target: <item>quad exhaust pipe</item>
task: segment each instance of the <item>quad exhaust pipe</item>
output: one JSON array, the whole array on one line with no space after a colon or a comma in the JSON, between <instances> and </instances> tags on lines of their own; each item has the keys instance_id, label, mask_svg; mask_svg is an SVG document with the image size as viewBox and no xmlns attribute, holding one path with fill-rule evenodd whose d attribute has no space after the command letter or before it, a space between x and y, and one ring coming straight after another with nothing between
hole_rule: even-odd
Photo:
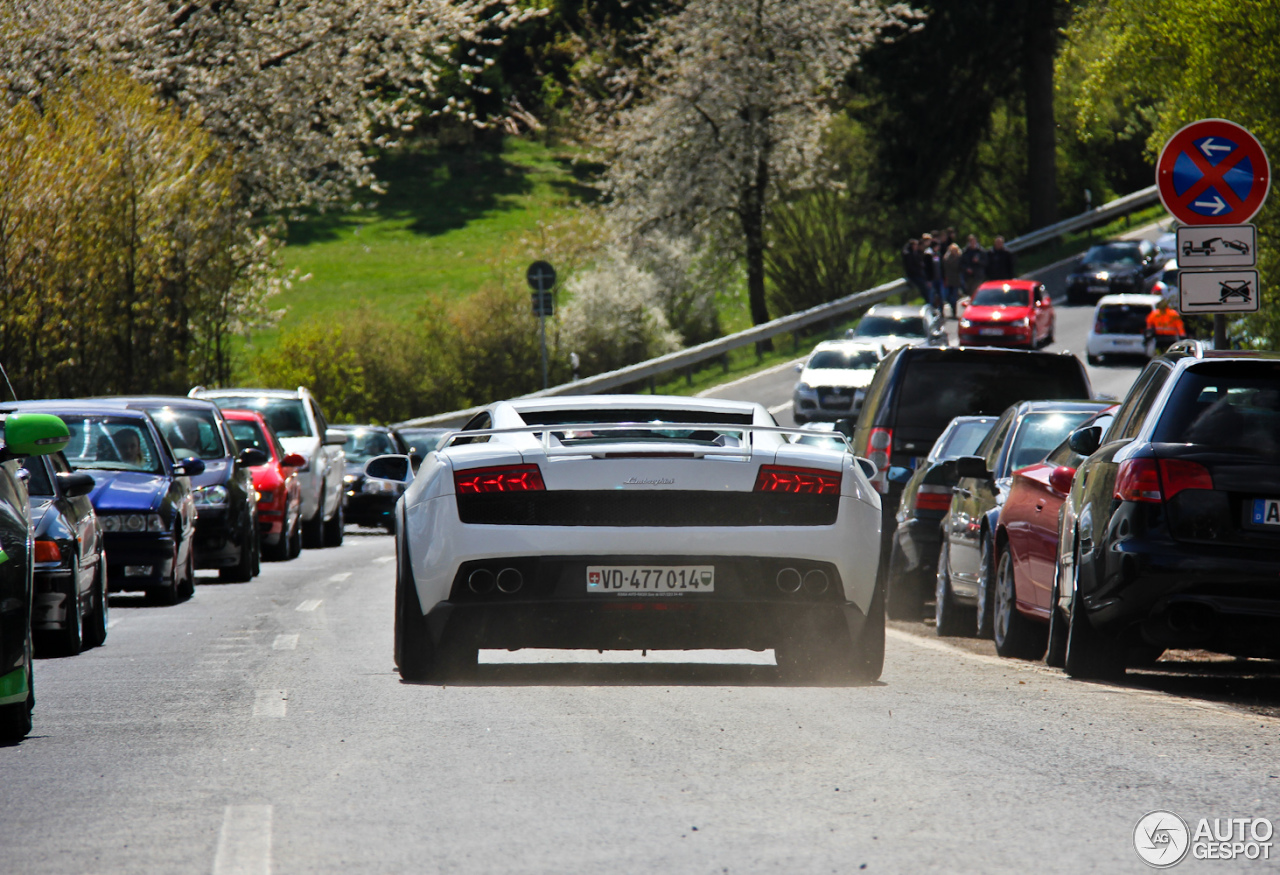
<instances>
[{"instance_id":1,"label":"quad exhaust pipe","mask_svg":"<svg viewBox=\"0 0 1280 875\"><path fill-rule=\"evenodd\" d=\"M496 573L488 568L479 568L472 571L467 579L467 586L474 593L478 595L485 595L493 592L495 588L505 594L512 594L520 590L524 583L522 574L517 568L508 567L502 569Z\"/></svg>"}]
</instances>

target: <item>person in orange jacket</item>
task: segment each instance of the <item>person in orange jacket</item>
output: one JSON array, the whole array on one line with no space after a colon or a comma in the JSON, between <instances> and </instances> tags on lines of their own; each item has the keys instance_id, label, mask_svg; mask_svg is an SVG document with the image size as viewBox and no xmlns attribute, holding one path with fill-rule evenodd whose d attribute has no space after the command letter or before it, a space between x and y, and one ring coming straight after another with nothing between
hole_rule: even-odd
<instances>
[{"instance_id":1,"label":"person in orange jacket","mask_svg":"<svg viewBox=\"0 0 1280 875\"><path fill-rule=\"evenodd\" d=\"M1170 307L1167 299L1162 299L1148 315L1146 322L1146 332L1149 339L1154 341L1154 346L1163 349L1186 336L1185 326L1178 312Z\"/></svg>"}]
</instances>

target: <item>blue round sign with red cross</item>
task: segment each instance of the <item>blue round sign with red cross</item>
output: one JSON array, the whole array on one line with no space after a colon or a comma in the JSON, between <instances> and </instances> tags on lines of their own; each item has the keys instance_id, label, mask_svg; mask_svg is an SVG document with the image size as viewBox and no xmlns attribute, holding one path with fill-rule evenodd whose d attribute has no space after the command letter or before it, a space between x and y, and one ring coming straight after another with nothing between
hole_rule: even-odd
<instances>
[{"instance_id":1,"label":"blue round sign with red cross","mask_svg":"<svg viewBox=\"0 0 1280 875\"><path fill-rule=\"evenodd\" d=\"M1266 154L1258 140L1246 129L1232 122L1219 119L1205 119L1185 126L1171 137L1160 154L1157 164L1157 188L1166 209L1183 224L1194 225L1217 224L1229 225L1246 223L1257 213L1268 195L1270 184L1270 169Z\"/></svg>"}]
</instances>

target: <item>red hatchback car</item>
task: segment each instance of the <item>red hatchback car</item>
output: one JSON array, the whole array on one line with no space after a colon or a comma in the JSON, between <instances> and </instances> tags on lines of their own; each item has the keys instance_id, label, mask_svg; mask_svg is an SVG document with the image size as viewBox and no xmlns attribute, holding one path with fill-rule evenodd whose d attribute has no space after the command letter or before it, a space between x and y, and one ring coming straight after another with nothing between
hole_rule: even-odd
<instances>
[{"instance_id":1,"label":"red hatchback car","mask_svg":"<svg viewBox=\"0 0 1280 875\"><path fill-rule=\"evenodd\" d=\"M996 539L993 630L997 651L1001 656L1037 659L1045 654L1052 593L1059 541L1059 511L1070 490L1076 469L1083 459L1063 441L1042 462L1014 471L1008 495L998 517ZM1114 405L1099 412L1078 427L1101 426L1105 432L1119 406Z\"/></svg>"},{"instance_id":2,"label":"red hatchback car","mask_svg":"<svg viewBox=\"0 0 1280 875\"><path fill-rule=\"evenodd\" d=\"M226 409L223 413L233 437L241 448L252 446L262 450L270 458L266 464L252 468L254 487L258 495L258 515L263 556L270 560L280 561L296 557L301 552L301 488L295 471L307 462L300 454L285 452L275 433L260 413L246 410Z\"/></svg>"},{"instance_id":3,"label":"red hatchback car","mask_svg":"<svg viewBox=\"0 0 1280 875\"><path fill-rule=\"evenodd\" d=\"M962 299L958 328L958 341L961 346L990 345L1033 349L1054 341L1055 313L1050 297L1042 283L1028 280L1000 280L983 283L975 292L971 299Z\"/></svg>"}]
</instances>

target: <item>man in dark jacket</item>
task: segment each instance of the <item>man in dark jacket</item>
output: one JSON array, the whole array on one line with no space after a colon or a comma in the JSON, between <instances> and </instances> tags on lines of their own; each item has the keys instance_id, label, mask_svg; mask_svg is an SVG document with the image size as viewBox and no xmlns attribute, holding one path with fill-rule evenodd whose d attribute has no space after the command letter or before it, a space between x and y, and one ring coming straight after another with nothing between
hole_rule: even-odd
<instances>
[{"instance_id":1,"label":"man in dark jacket","mask_svg":"<svg viewBox=\"0 0 1280 875\"><path fill-rule=\"evenodd\" d=\"M901 251L904 276L912 287L927 300L928 296L924 268L924 260L920 250L920 241L915 238L911 238ZM903 293L903 303L908 303L908 293Z\"/></svg>"},{"instance_id":2,"label":"man in dark jacket","mask_svg":"<svg viewBox=\"0 0 1280 875\"><path fill-rule=\"evenodd\" d=\"M995 236L992 249L987 253L986 280L1012 279L1016 277L1016 272L1013 253L1005 247L1003 236Z\"/></svg>"},{"instance_id":3,"label":"man in dark jacket","mask_svg":"<svg viewBox=\"0 0 1280 875\"><path fill-rule=\"evenodd\" d=\"M981 246L976 235L970 234L967 241L967 245L961 256L961 276L966 296L971 296L979 285L984 281L985 273L986 252Z\"/></svg>"}]
</instances>

